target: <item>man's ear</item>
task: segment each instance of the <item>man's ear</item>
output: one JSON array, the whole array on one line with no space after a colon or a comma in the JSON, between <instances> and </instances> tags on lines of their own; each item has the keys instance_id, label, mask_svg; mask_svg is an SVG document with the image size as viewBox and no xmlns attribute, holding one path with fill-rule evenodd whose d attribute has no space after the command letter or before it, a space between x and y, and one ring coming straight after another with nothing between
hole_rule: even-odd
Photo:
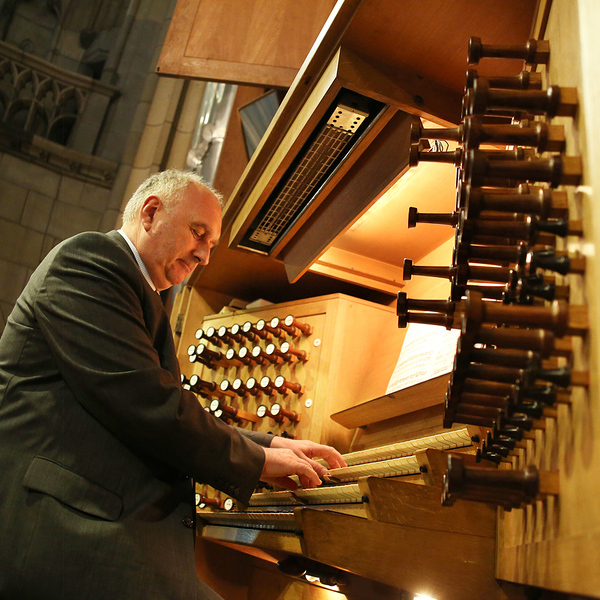
<instances>
[{"instance_id":1,"label":"man's ear","mask_svg":"<svg viewBox=\"0 0 600 600\"><path fill-rule=\"evenodd\" d=\"M152 195L145 199L141 209L140 220L142 225L146 231L150 230L155 219L157 211L162 207L162 203L159 197Z\"/></svg>"}]
</instances>

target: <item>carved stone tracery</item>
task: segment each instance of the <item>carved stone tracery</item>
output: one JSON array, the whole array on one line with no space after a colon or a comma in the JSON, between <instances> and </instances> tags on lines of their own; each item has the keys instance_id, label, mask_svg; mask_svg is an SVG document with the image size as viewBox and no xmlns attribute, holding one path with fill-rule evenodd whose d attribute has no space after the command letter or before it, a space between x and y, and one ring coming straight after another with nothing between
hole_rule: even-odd
<instances>
[{"instance_id":1,"label":"carved stone tracery","mask_svg":"<svg viewBox=\"0 0 600 600\"><path fill-rule=\"evenodd\" d=\"M18 144L21 153L25 152L22 140L31 142L35 137L43 138L55 144L74 147L68 154L77 153L77 147L72 142L72 135L86 117L85 109L92 96L101 97L107 110L110 103L118 94L117 88L102 83L86 76L68 71L46 61L19 50L11 45L0 41L0 125L7 136L12 136L11 150ZM53 144L44 144L45 150L41 152L28 145L28 153L37 160L49 160L48 149ZM113 175L105 172L97 176L104 181L112 179ZM103 115L94 114L88 118L103 119ZM81 153L82 157L81 165L90 162L82 158L87 154ZM61 164L65 161L59 160L56 164Z\"/></svg>"}]
</instances>

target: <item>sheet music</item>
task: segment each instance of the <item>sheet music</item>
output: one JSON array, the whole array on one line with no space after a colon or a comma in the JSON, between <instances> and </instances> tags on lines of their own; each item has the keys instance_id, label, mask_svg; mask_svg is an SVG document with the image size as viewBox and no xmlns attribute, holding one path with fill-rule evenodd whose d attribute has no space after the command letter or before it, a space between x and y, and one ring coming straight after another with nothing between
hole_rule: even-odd
<instances>
[{"instance_id":1,"label":"sheet music","mask_svg":"<svg viewBox=\"0 0 600 600\"><path fill-rule=\"evenodd\" d=\"M388 384L386 394L397 391L450 372L452 368L458 339L461 331L456 329L448 330L440 326L411 323L408 327L406 335L397 364Z\"/></svg>"}]
</instances>

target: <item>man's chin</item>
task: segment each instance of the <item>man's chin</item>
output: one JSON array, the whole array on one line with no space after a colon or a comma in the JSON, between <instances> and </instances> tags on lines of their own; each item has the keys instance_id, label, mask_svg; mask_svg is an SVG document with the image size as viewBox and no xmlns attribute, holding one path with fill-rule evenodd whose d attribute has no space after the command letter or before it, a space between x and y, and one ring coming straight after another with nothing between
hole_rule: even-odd
<instances>
[{"instance_id":1,"label":"man's chin","mask_svg":"<svg viewBox=\"0 0 600 600\"><path fill-rule=\"evenodd\" d=\"M187 269L183 269L176 274L172 274L168 279L168 287L179 285L185 281L192 273L193 269Z\"/></svg>"}]
</instances>

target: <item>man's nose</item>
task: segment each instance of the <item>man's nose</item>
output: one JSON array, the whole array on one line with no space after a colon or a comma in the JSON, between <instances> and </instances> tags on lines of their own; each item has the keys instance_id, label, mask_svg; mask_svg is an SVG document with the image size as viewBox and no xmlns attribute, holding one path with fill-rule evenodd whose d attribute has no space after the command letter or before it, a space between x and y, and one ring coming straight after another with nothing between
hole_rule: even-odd
<instances>
[{"instance_id":1,"label":"man's nose","mask_svg":"<svg viewBox=\"0 0 600 600\"><path fill-rule=\"evenodd\" d=\"M209 261L210 255L210 249L208 245L204 243L199 243L193 253L195 257L200 265L207 265Z\"/></svg>"}]
</instances>

